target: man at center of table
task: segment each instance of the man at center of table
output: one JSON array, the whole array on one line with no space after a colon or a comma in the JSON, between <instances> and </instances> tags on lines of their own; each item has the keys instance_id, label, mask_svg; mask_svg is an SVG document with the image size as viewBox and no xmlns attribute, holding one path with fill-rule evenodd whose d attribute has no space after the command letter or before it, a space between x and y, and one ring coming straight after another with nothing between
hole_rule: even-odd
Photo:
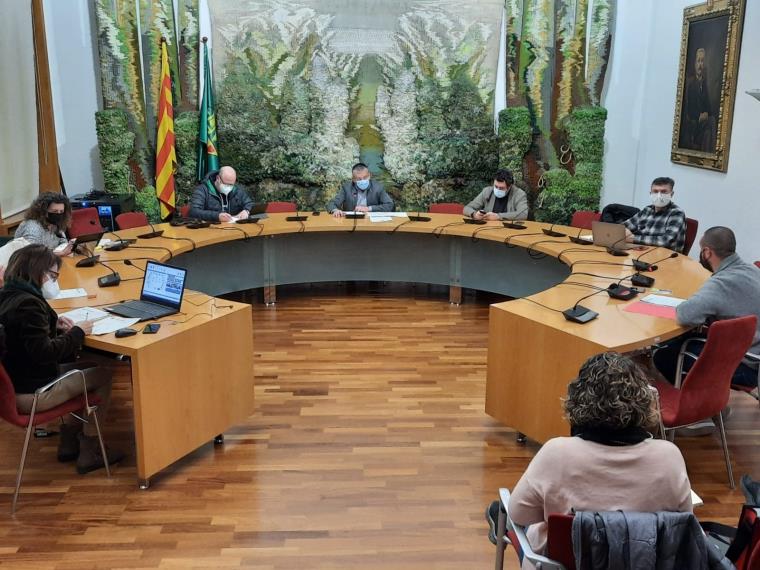
<instances>
[{"instance_id":1,"label":"man at center of table","mask_svg":"<svg viewBox=\"0 0 760 570\"><path fill-rule=\"evenodd\" d=\"M494 177L493 185L483 189L477 197L464 207L463 214L477 220L527 220L528 210L527 194L514 184L514 178L511 171L504 169L498 171Z\"/></svg>"},{"instance_id":2,"label":"man at center of table","mask_svg":"<svg viewBox=\"0 0 760 570\"><path fill-rule=\"evenodd\" d=\"M382 184L371 179L371 175L367 166L362 163L358 163L352 167L352 180L344 182L336 195L327 205L327 211L337 218L343 217L345 211L368 212L393 212L394 202L384 189Z\"/></svg>"}]
</instances>

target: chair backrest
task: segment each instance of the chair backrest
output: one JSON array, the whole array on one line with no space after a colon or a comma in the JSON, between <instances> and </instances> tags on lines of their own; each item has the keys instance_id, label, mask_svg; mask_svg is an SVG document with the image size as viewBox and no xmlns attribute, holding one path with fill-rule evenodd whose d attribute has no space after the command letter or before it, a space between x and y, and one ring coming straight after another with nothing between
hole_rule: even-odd
<instances>
[{"instance_id":1,"label":"chair backrest","mask_svg":"<svg viewBox=\"0 0 760 570\"><path fill-rule=\"evenodd\" d=\"M148 219L146 214L142 212L126 212L118 215L115 219L118 229L123 230L139 227L146 226L148 225Z\"/></svg>"},{"instance_id":2,"label":"chair backrest","mask_svg":"<svg viewBox=\"0 0 760 570\"><path fill-rule=\"evenodd\" d=\"M757 324L757 316L750 316L716 321L710 325L705 345L701 353L683 381L675 424L684 425L717 415L728 403L732 376L752 344Z\"/></svg>"},{"instance_id":3,"label":"chair backrest","mask_svg":"<svg viewBox=\"0 0 760 570\"><path fill-rule=\"evenodd\" d=\"M105 232L100 223L97 208L93 207L89 208L76 209L72 211L72 222L68 232L70 238L75 238L79 236L101 232Z\"/></svg>"},{"instance_id":4,"label":"chair backrest","mask_svg":"<svg viewBox=\"0 0 760 570\"><path fill-rule=\"evenodd\" d=\"M573 213L570 225L573 227L587 229L592 229L592 221L601 221L601 213L588 210L581 210Z\"/></svg>"},{"instance_id":5,"label":"chair backrest","mask_svg":"<svg viewBox=\"0 0 760 570\"><path fill-rule=\"evenodd\" d=\"M459 203L450 202L448 203L438 203L430 204L428 210L429 213L433 213L454 214L462 215L463 213L464 205Z\"/></svg>"},{"instance_id":6,"label":"chair backrest","mask_svg":"<svg viewBox=\"0 0 760 570\"><path fill-rule=\"evenodd\" d=\"M186 204L179 207L180 215L184 218L188 218L191 207L190 204Z\"/></svg>"},{"instance_id":7,"label":"chair backrest","mask_svg":"<svg viewBox=\"0 0 760 570\"><path fill-rule=\"evenodd\" d=\"M686 217L686 233L683 254L688 255L693 244L696 238L697 233L699 224L697 220Z\"/></svg>"},{"instance_id":8,"label":"chair backrest","mask_svg":"<svg viewBox=\"0 0 760 570\"><path fill-rule=\"evenodd\" d=\"M0 418L13 425L17 426L26 427L26 421L19 416L16 405L16 396L15 389L9 376L1 362L0 364Z\"/></svg>"},{"instance_id":9,"label":"chair backrest","mask_svg":"<svg viewBox=\"0 0 760 570\"><path fill-rule=\"evenodd\" d=\"M551 559L561 563L569 570L576 570L572 539L572 527L574 516L569 514L550 514L547 523L547 543L546 556Z\"/></svg>"},{"instance_id":10,"label":"chair backrest","mask_svg":"<svg viewBox=\"0 0 760 570\"><path fill-rule=\"evenodd\" d=\"M756 261L753 263L757 266L756 267L760 268L760 261Z\"/></svg>"},{"instance_id":11,"label":"chair backrest","mask_svg":"<svg viewBox=\"0 0 760 570\"><path fill-rule=\"evenodd\" d=\"M295 202L276 201L267 203L266 212L269 213L276 213L297 212L297 205Z\"/></svg>"}]
</instances>

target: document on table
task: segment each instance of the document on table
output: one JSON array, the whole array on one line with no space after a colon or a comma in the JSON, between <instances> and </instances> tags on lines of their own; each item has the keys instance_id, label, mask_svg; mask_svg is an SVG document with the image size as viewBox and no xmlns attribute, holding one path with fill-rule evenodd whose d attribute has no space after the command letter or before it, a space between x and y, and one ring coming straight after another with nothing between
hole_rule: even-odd
<instances>
[{"instance_id":1,"label":"document on table","mask_svg":"<svg viewBox=\"0 0 760 570\"><path fill-rule=\"evenodd\" d=\"M54 299L57 300L68 299L72 298L87 297L88 295L86 290L82 288L76 288L72 289L66 289L60 290L59 295Z\"/></svg>"},{"instance_id":2,"label":"document on table","mask_svg":"<svg viewBox=\"0 0 760 570\"><path fill-rule=\"evenodd\" d=\"M129 327L140 320L137 318L127 318L114 316L107 312L97 308L87 307L72 310L58 316L64 316L76 323L84 321L93 321L93 335L101 335L110 333L122 328Z\"/></svg>"},{"instance_id":3,"label":"document on table","mask_svg":"<svg viewBox=\"0 0 760 570\"><path fill-rule=\"evenodd\" d=\"M655 305L669 307L676 307L682 303L684 299L654 294L649 294L641 299L642 302Z\"/></svg>"}]
</instances>

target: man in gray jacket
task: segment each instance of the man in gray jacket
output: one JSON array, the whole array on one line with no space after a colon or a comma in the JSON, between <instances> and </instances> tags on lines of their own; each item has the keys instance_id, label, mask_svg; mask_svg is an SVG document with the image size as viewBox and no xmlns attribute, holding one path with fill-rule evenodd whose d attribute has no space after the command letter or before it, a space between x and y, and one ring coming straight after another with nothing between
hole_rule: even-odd
<instances>
[{"instance_id":1,"label":"man in gray jacket","mask_svg":"<svg viewBox=\"0 0 760 570\"><path fill-rule=\"evenodd\" d=\"M339 191L327 205L327 211L335 217L343 217L345 211L368 212L388 212L393 211L394 205L393 201L384 189L381 183L371 180L371 175L367 166L362 163L358 163L352 167L352 180L343 183Z\"/></svg>"},{"instance_id":2,"label":"man in gray jacket","mask_svg":"<svg viewBox=\"0 0 760 570\"><path fill-rule=\"evenodd\" d=\"M229 166L222 166L219 171L211 171L195 189L192 196L189 217L211 222L230 222L234 217L238 219L247 219L254 204L250 196L237 182L236 170Z\"/></svg>"},{"instance_id":3,"label":"man in gray jacket","mask_svg":"<svg viewBox=\"0 0 760 570\"><path fill-rule=\"evenodd\" d=\"M736 239L732 230L720 225L707 230L700 241L700 263L713 274L694 295L679 305L676 310L677 321L682 326L695 327L718 320L754 315L758 316L758 327L750 352L760 354L760 269L753 265L745 262L736 254ZM680 337L654 353L654 364L667 379L674 380L678 352L685 337ZM757 386L757 371L743 363L735 371L732 384L752 387ZM689 352L700 353L704 343L690 343ZM693 361L687 358L684 362L684 370L688 370Z\"/></svg>"},{"instance_id":4,"label":"man in gray jacket","mask_svg":"<svg viewBox=\"0 0 760 570\"><path fill-rule=\"evenodd\" d=\"M495 174L493 185L485 188L476 198L464 207L464 216L470 216L477 220L522 220L527 219L528 211L528 205L526 193L521 189L514 185L514 178L510 170L502 169Z\"/></svg>"}]
</instances>

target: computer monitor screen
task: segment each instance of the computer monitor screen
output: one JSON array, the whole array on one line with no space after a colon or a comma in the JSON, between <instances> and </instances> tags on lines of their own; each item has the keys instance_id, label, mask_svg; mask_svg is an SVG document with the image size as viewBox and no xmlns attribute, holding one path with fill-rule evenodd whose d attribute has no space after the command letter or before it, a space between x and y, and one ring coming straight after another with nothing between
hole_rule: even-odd
<instances>
[{"instance_id":1,"label":"computer monitor screen","mask_svg":"<svg viewBox=\"0 0 760 570\"><path fill-rule=\"evenodd\" d=\"M173 307L179 310L182 300L184 290L186 274L186 269L166 265L151 261L147 261L141 296L141 300L147 301Z\"/></svg>"}]
</instances>

